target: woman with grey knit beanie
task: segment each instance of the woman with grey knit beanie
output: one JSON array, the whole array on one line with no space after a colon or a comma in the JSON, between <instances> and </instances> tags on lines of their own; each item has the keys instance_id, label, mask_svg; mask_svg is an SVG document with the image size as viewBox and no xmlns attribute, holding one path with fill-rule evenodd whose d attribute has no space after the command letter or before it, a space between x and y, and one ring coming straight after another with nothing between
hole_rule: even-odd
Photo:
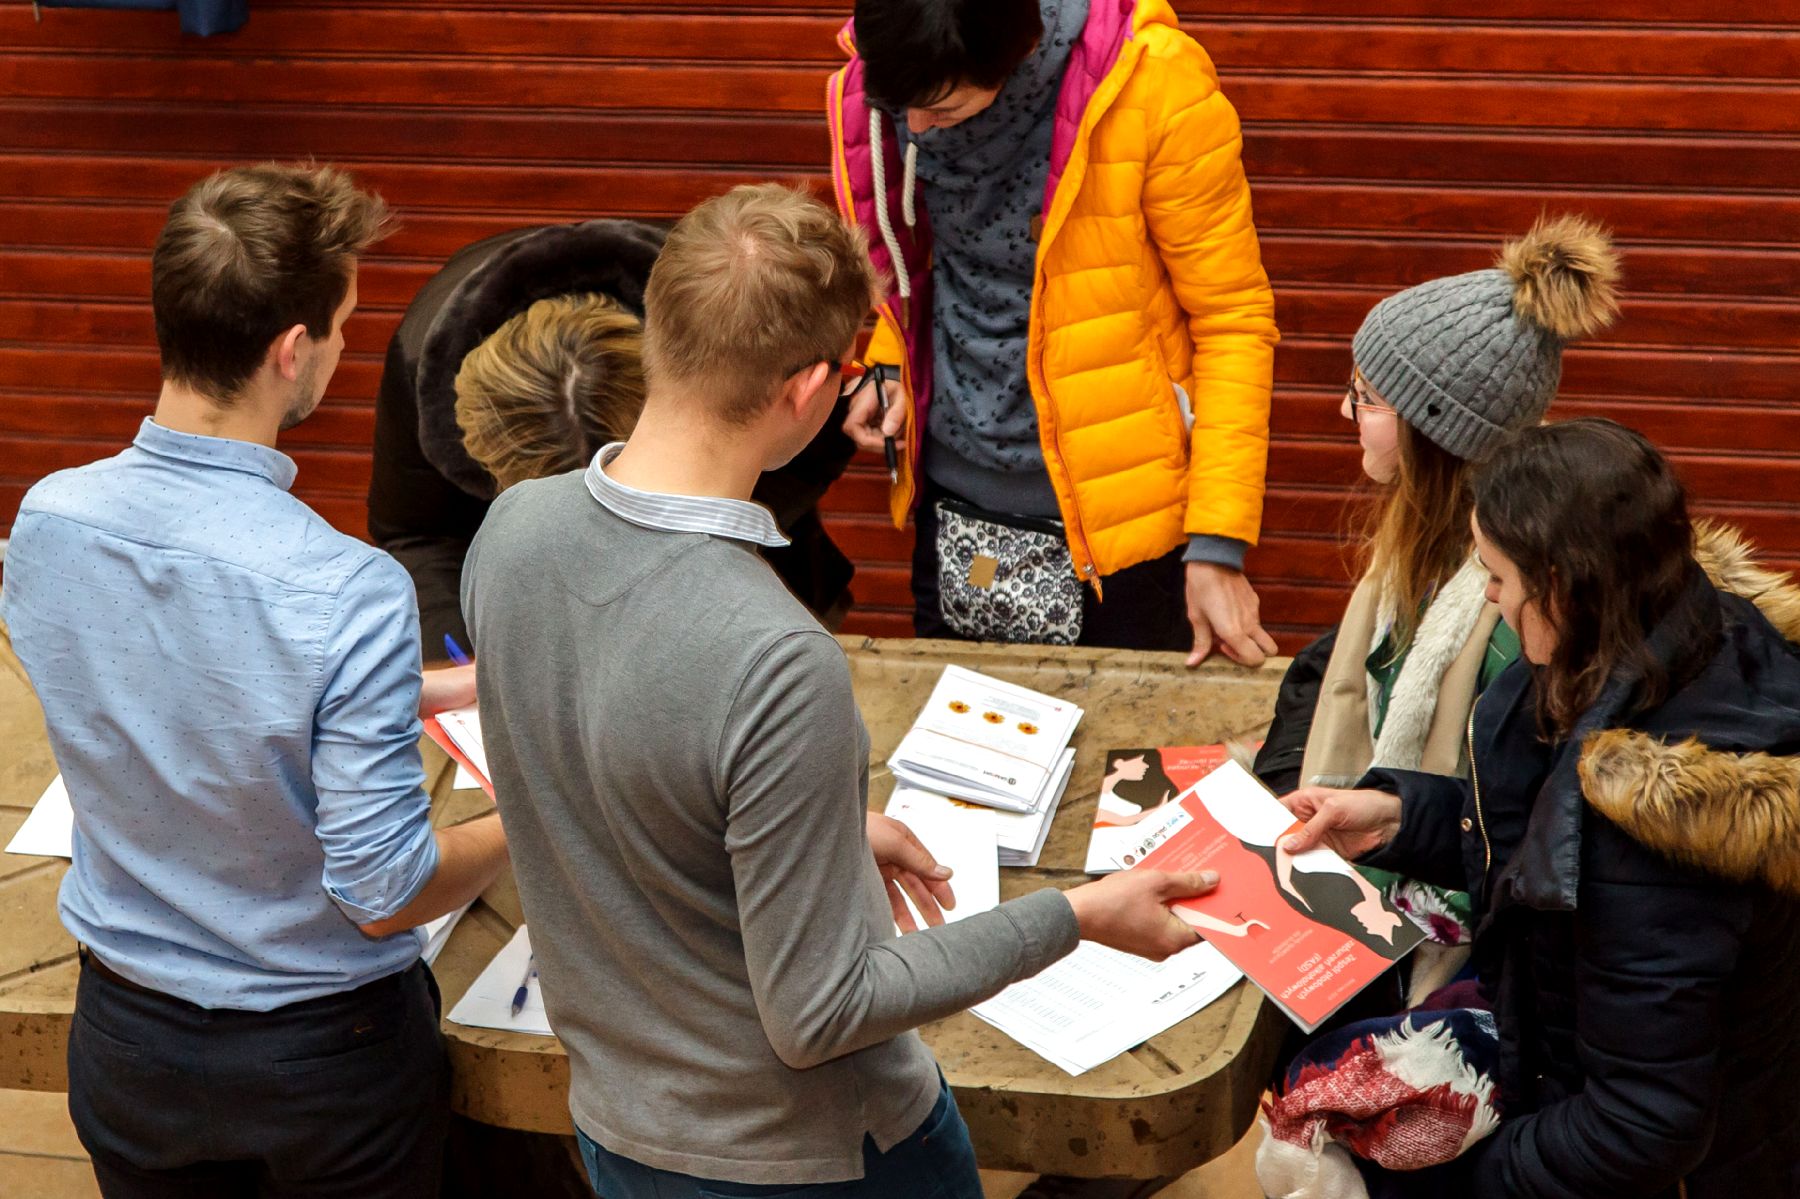
<instances>
[{"instance_id":1,"label":"woman with grey knit beanie","mask_svg":"<svg viewBox=\"0 0 1800 1199\"><path fill-rule=\"evenodd\" d=\"M1337 628L1297 656L1280 689L1275 720L1254 765L1259 778L1282 794L1304 785L1352 786L1374 765L1458 776L1467 773L1462 736L1475 698L1519 653L1519 641L1485 597L1487 573L1474 561L1466 480L1471 468L1510 433L1541 422L1558 388L1564 346L1610 326L1617 313L1618 258L1604 229L1578 216L1540 219L1524 237L1504 244L1495 267L1427 282L1385 298L1371 311L1353 338L1351 376L1341 412L1357 429L1364 471L1380 495L1360 532L1362 577ZM1396 1010L1408 995L1415 1002L1455 973L1466 956L1468 897L1370 870L1364 873L1392 905L1422 925L1433 940L1412 956L1410 986L1366 991L1354 1016Z\"/></svg>"}]
</instances>

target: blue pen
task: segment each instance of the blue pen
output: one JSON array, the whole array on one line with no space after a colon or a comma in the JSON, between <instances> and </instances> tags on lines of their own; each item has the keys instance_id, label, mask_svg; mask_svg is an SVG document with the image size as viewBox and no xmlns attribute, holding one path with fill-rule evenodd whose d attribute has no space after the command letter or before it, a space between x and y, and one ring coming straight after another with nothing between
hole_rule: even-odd
<instances>
[{"instance_id":1,"label":"blue pen","mask_svg":"<svg viewBox=\"0 0 1800 1199\"><path fill-rule=\"evenodd\" d=\"M456 666L466 666L470 664L471 660L451 634L445 633L444 638L444 644L447 655Z\"/></svg>"},{"instance_id":2,"label":"blue pen","mask_svg":"<svg viewBox=\"0 0 1800 1199\"><path fill-rule=\"evenodd\" d=\"M535 961L535 953L529 959L527 971L524 978L518 987L511 1002L511 1015L517 1017L526 1005L530 983L537 975L537 969Z\"/></svg>"}]
</instances>

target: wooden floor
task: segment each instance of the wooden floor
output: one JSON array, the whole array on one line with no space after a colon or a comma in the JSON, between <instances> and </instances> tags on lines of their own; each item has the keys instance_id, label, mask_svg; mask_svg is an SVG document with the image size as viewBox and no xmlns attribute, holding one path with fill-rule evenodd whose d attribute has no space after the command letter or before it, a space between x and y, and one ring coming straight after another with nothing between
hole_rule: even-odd
<instances>
[{"instance_id":1,"label":"wooden floor","mask_svg":"<svg viewBox=\"0 0 1800 1199\"><path fill-rule=\"evenodd\" d=\"M84 1153L67 1116L64 1094L0 1090L0 1199L98 1199L99 1194ZM1261 1199L1251 1168L1255 1132L1223 1158L1187 1176L1161 1194L1164 1199ZM1031 1180L1031 1175L989 1172L982 1175L988 1199L1012 1199Z\"/></svg>"}]
</instances>

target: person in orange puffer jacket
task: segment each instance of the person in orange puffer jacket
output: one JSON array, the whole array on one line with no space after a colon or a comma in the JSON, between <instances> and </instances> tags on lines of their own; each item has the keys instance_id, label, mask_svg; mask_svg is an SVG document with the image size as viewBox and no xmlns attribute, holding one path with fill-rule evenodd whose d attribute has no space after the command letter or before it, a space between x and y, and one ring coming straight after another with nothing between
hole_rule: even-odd
<instances>
[{"instance_id":1,"label":"person in orange puffer jacket","mask_svg":"<svg viewBox=\"0 0 1800 1199\"><path fill-rule=\"evenodd\" d=\"M866 359L900 375L859 392L845 429L866 449L897 441L891 511L897 526L916 510L915 619L919 634L1186 650L1195 665L1217 646L1252 665L1274 650L1241 567L1262 523L1275 323L1240 156L1240 126L1204 50L1180 30L1167 0L860 0L840 42L852 56L827 89L839 210L867 231L875 264L892 279Z\"/></svg>"}]
</instances>

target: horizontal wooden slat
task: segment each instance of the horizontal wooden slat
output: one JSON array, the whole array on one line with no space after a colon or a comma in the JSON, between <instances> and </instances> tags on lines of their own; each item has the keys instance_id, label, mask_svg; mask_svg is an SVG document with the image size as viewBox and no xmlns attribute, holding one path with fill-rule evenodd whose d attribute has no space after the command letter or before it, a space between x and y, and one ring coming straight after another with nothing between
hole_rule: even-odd
<instances>
[{"instance_id":1,"label":"horizontal wooden slat","mask_svg":"<svg viewBox=\"0 0 1800 1199\"><path fill-rule=\"evenodd\" d=\"M1534 26L1522 22L1433 24L1362 19L1320 23L1242 21L1220 26L1196 19L1187 23L1227 73L1238 69L1388 71L1396 63L1426 63L1441 72L1789 79L1800 74L1800 37L1752 29ZM390 9L378 17L348 9L272 10L212 48L214 57L268 57L303 44L311 55L361 58L421 54L466 58L757 61L836 63L842 58L834 43L842 15L745 14L733 18L730 39L718 38L718 15L665 12L657 22L626 12L491 12L447 7L434 11ZM0 51L87 50L92 33L58 21L45 26L13 20L0 24ZM172 48L167 20L143 15L116 23L108 40L109 53L166 51Z\"/></svg>"},{"instance_id":2,"label":"horizontal wooden slat","mask_svg":"<svg viewBox=\"0 0 1800 1199\"><path fill-rule=\"evenodd\" d=\"M609 111L654 108L679 111L819 112L826 71L822 65L772 65L464 60L345 61L327 58L213 59L203 73L181 65L125 56L104 59L49 53L0 58L0 94L47 99L109 95L120 100L208 100L216 102L318 102L353 94L362 102L466 108L516 105ZM1485 80L1407 75L1355 78L1333 73L1305 76L1243 71L1230 77L1234 102L1247 119L1361 124L1456 123L1535 127L1800 133L1800 84L1584 80L1535 76L1514 78L1502 89Z\"/></svg>"},{"instance_id":3,"label":"horizontal wooden slat","mask_svg":"<svg viewBox=\"0 0 1800 1199\"><path fill-rule=\"evenodd\" d=\"M657 113L467 112L392 107L347 113L339 106L226 105L201 101L134 105L130 143L134 152L229 158L312 156L327 160L391 156L400 148L412 160L490 158L513 161L727 164L812 171L826 158L826 132L816 113L761 116L719 112L700 120ZM1252 122L1246 127L1245 161L1252 178L1349 178L1392 181L1659 186L1685 191L1702 179L1710 189L1782 190L1800 178L1800 139L1669 134L1645 135L1392 127L1366 129ZM0 100L0 149L107 152L121 145L120 115L112 105L91 101Z\"/></svg>"},{"instance_id":4,"label":"horizontal wooden slat","mask_svg":"<svg viewBox=\"0 0 1800 1199\"><path fill-rule=\"evenodd\" d=\"M1336 284L1371 290L1371 300L1424 280L1491 266L1501 239L1440 238L1391 232L1378 239L1348 235L1311 235L1273 231L1262 235L1264 263L1280 294L1305 286ZM1800 276L1800 249L1737 249L1721 246L1674 246L1623 242L1619 247L1624 261L1626 297L1654 298L1653 293L1741 297L1758 300L1791 300L1792 282ZM49 249L104 249L145 264L164 210L35 202L0 203L0 218L12 232L12 245ZM374 251L373 260L412 259L409 270L428 270L468 241L499 231L500 225L474 218L442 218L404 214L401 230ZM22 295L26 278L42 281L49 294L63 294L66 284L40 267L26 274L0 276L0 288ZM147 275L127 284L128 290L111 294L118 299L147 295ZM1285 310L1279 313L1286 327L1309 328ZM395 303L402 306L417 283L408 282ZM364 296L366 307L382 307L380 297ZM64 256L70 275L76 274L76 258ZM84 280L81 285L92 290L101 276ZM1692 300L1690 309L1719 306ZM82 294L105 295L105 291L87 290ZM64 245L45 244L66 237Z\"/></svg>"},{"instance_id":5,"label":"horizontal wooden slat","mask_svg":"<svg viewBox=\"0 0 1800 1199\"><path fill-rule=\"evenodd\" d=\"M1511 20L1592 25L1609 21L1658 25L1759 26L1771 28L1800 25L1800 0L1766 0L1747 13L1724 9L1714 0L1668 0L1649 6L1634 0L1584 0L1576 10L1564 0L1484 0L1479 15L1485 20ZM1279 16L1309 21L1381 18L1459 24L1469 19L1470 7L1452 0L1177 0L1175 7L1187 19L1204 25L1240 20L1256 20Z\"/></svg>"},{"instance_id":6,"label":"horizontal wooden slat","mask_svg":"<svg viewBox=\"0 0 1800 1199\"><path fill-rule=\"evenodd\" d=\"M154 407L158 389L153 385L136 392L110 393L91 391L57 392L19 387L0 389L0 436L15 435L62 437L78 430L82 439L108 442L115 450L130 441ZM332 393L309 419L281 436L282 449L301 446L327 448L358 447L372 444L374 413L369 404L346 401Z\"/></svg>"},{"instance_id":7,"label":"horizontal wooden slat","mask_svg":"<svg viewBox=\"0 0 1800 1199\"><path fill-rule=\"evenodd\" d=\"M259 10L239 32L208 44L209 58L218 59L283 56L302 46L309 55L362 58L400 56L464 57L486 61L553 59L768 61L833 63L843 59L834 42L846 14L801 15L751 12L731 18L730 38L719 37L719 15L665 11L655 20L625 11L497 11L438 6L427 10L373 5ZM0 21L0 51L84 51L93 45L93 31L75 23L30 21L28 12L13 8ZM183 50L165 14L120 14L109 27L105 48L108 54L169 52Z\"/></svg>"},{"instance_id":8,"label":"horizontal wooden slat","mask_svg":"<svg viewBox=\"0 0 1800 1199\"><path fill-rule=\"evenodd\" d=\"M817 115L762 116L720 112L700 122L664 113L500 112L450 112L429 108L392 108L349 113L330 103L297 112L292 106L148 103L133 107L129 145L136 154L207 155L220 159L313 157L329 161L376 158L399 154L414 160L491 158L514 162L540 160L567 164L618 163L746 166L766 170L816 171L828 154L828 135ZM0 149L107 152L122 146L117 107L103 103L12 99L0 102Z\"/></svg>"},{"instance_id":9,"label":"horizontal wooden slat","mask_svg":"<svg viewBox=\"0 0 1800 1199\"><path fill-rule=\"evenodd\" d=\"M1649 186L1683 192L1705 189L1782 190L1800 177L1800 138L1633 132L1628 133L1471 127L1448 121L1419 128L1410 123L1367 128L1247 121L1243 161L1253 179L1336 178L1443 184L1579 185L1588 187Z\"/></svg>"},{"instance_id":10,"label":"horizontal wooden slat","mask_svg":"<svg viewBox=\"0 0 1800 1199\"><path fill-rule=\"evenodd\" d=\"M1292 180L1263 182L1254 189L1258 225L1273 230L1334 230L1379 235L1384 231L1500 239L1520 233L1542 212L1577 211L1606 223L1622 241L1662 241L1695 244L1800 246L1800 189L1769 195L1555 188L1472 187ZM765 175L735 171L683 172L652 170L566 168L550 174L534 167L345 163L404 212L424 210L419 222L447 207L482 216L475 224L489 232L533 220L577 220L595 216L674 217L698 200ZM221 160L166 161L95 155L74 158L0 153L0 200L61 200L166 204L193 182L228 162ZM806 180L823 191L823 176L808 175Z\"/></svg>"},{"instance_id":11,"label":"horizontal wooden slat","mask_svg":"<svg viewBox=\"0 0 1800 1199\"><path fill-rule=\"evenodd\" d=\"M1239 21L1219 26L1197 21L1189 24L1227 78L1247 69L1273 71L1392 72L1400 63L1439 73L1555 75L1570 78L1593 76L1639 76L1784 80L1800 77L1800 34L1738 28L1673 29L1644 26L1550 26L1469 19L1446 25L1361 19L1294 22ZM1471 18L1488 17L1485 7Z\"/></svg>"},{"instance_id":12,"label":"horizontal wooden slat","mask_svg":"<svg viewBox=\"0 0 1800 1199\"><path fill-rule=\"evenodd\" d=\"M362 103L441 106L449 109L524 106L603 111L655 109L686 112L718 110L770 113L822 112L826 69L821 65L660 64L475 61L444 60L348 61L294 55L275 60L208 60L206 71L193 71L184 64L125 57L101 59L67 53L0 58L0 94L37 98L84 98L102 94L121 100L190 100L319 103L354 96Z\"/></svg>"},{"instance_id":13,"label":"horizontal wooden slat","mask_svg":"<svg viewBox=\"0 0 1800 1199\"><path fill-rule=\"evenodd\" d=\"M718 169L675 171L633 167L573 168L549 174L538 168L477 165L366 164L348 160L340 164L357 171L364 182L404 209L475 196L489 209L517 204L539 213L569 213L573 219L597 216L676 216L701 200L742 183L766 180L769 173ZM13 198L168 198L179 195L195 181L229 162L195 162L92 155L70 158L0 154L0 186Z\"/></svg>"}]
</instances>

